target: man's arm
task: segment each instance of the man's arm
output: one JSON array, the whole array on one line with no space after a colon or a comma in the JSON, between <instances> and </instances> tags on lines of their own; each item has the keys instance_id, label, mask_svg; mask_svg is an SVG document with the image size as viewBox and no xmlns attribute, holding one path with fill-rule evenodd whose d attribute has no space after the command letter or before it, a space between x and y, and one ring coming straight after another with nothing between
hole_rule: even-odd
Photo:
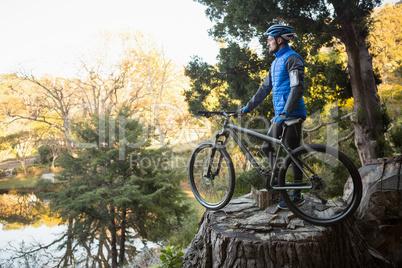
<instances>
[{"instance_id":1,"label":"man's arm","mask_svg":"<svg viewBox=\"0 0 402 268\"><path fill-rule=\"evenodd\" d=\"M265 80L261 86L259 88L256 93L250 100L247 104L246 107L251 111L261 103L270 93L272 89L272 85L271 74L270 72L269 74L265 79Z\"/></svg>"},{"instance_id":2,"label":"man's arm","mask_svg":"<svg viewBox=\"0 0 402 268\"><path fill-rule=\"evenodd\" d=\"M302 59L297 55L292 55L287 59L286 66L289 74L290 80L290 84L291 90L289 95L285 106L284 111L287 111L289 115L294 112L299 102L302 97L304 90L304 64Z\"/></svg>"}]
</instances>

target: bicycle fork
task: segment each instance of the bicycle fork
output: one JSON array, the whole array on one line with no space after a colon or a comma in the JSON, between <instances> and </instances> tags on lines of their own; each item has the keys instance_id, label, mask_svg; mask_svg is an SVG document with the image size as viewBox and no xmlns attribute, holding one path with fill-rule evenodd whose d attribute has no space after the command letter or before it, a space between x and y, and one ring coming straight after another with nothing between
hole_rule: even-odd
<instances>
[{"instance_id":1,"label":"bicycle fork","mask_svg":"<svg viewBox=\"0 0 402 268\"><path fill-rule=\"evenodd\" d=\"M218 162L215 173L214 171L213 173L213 165L215 156L217 149L217 147L221 146L223 147L226 145L229 134L227 133L220 133L216 135L216 136L214 145L212 149L208 165L207 173L203 176L211 180L214 180L215 176L217 176L218 175L221 168L221 165L224 157L222 153L221 155L220 153ZM223 141L218 138L222 137L226 138Z\"/></svg>"}]
</instances>

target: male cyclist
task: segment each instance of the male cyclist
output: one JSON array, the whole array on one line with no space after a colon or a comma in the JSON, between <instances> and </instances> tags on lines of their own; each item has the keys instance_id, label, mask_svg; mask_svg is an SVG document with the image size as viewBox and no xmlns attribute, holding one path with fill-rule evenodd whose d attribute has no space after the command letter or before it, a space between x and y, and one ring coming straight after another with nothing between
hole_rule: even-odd
<instances>
[{"instance_id":1,"label":"male cyclist","mask_svg":"<svg viewBox=\"0 0 402 268\"><path fill-rule=\"evenodd\" d=\"M273 62L270 69L269 74L256 93L241 111L243 116L251 111L259 105L272 91L275 116L271 120L272 124L269 129L267 135L278 139L282 132L283 122L287 119L301 118L304 121L306 117L306 110L302 95L304 91L304 62L301 56L291 49L288 44L290 40L294 38L293 27L276 24L269 27L265 34L268 36L268 46L270 54L275 54L276 58ZM293 150L300 145L301 135L301 122L291 126L287 131L285 139L285 144ZM268 159L271 166L273 166L274 145L265 141L262 146L262 150ZM304 199L300 190L295 190L290 197L292 202L297 205L303 205ZM295 181L301 181L303 175L296 165L292 166ZM277 206L282 209L287 209L286 204L282 201Z\"/></svg>"}]
</instances>

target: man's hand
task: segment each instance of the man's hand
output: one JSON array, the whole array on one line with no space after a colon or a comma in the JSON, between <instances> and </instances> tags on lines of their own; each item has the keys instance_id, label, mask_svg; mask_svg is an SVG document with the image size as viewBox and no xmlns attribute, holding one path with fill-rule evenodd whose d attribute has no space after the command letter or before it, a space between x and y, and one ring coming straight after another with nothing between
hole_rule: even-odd
<instances>
[{"instance_id":1,"label":"man's hand","mask_svg":"<svg viewBox=\"0 0 402 268\"><path fill-rule=\"evenodd\" d=\"M289 117L289 113L287 111L283 111L285 112L277 116L275 116L272 120L271 118L271 122L275 125L279 126L280 125Z\"/></svg>"},{"instance_id":2,"label":"man's hand","mask_svg":"<svg viewBox=\"0 0 402 268\"><path fill-rule=\"evenodd\" d=\"M245 115L251 111L249 109L246 105L245 107L241 109L238 111L238 115L241 117L245 116Z\"/></svg>"}]
</instances>

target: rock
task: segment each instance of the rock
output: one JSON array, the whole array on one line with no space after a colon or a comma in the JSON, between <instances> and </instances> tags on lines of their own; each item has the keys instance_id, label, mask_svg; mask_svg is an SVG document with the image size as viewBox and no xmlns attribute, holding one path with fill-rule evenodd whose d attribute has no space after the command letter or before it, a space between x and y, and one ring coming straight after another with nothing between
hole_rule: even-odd
<instances>
[{"instance_id":1,"label":"rock","mask_svg":"<svg viewBox=\"0 0 402 268\"><path fill-rule=\"evenodd\" d=\"M54 178L55 174L53 173L46 173L42 174L41 178L45 180L51 180L49 181L54 182Z\"/></svg>"}]
</instances>

